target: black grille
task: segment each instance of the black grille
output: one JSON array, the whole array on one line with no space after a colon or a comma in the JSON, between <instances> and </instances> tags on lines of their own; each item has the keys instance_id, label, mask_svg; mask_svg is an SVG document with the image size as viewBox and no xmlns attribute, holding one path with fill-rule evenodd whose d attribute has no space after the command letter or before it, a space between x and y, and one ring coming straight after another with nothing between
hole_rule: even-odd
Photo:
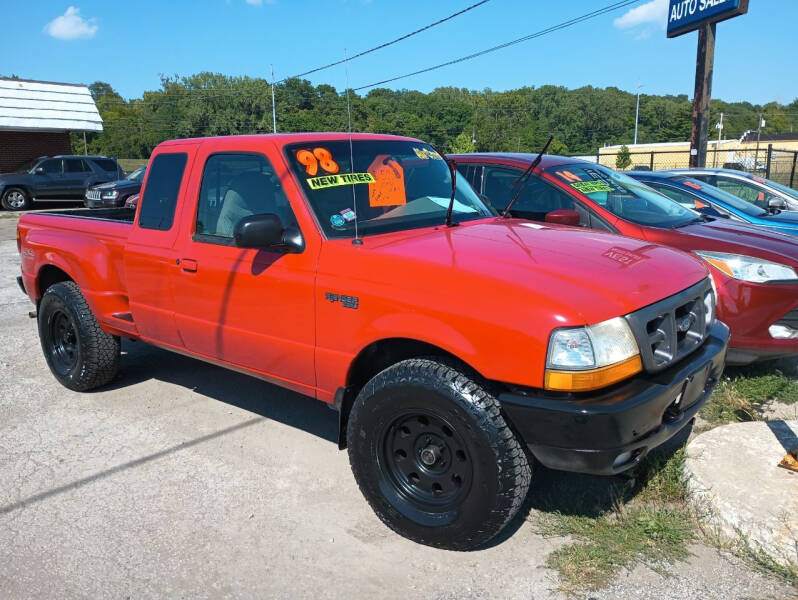
<instances>
[{"instance_id":1,"label":"black grille","mask_svg":"<svg viewBox=\"0 0 798 600\"><path fill-rule=\"evenodd\" d=\"M704 297L711 288L710 280L706 279L681 292L626 316L638 343L644 368L650 372L660 371L680 360L698 348L706 338L708 325Z\"/></svg>"}]
</instances>

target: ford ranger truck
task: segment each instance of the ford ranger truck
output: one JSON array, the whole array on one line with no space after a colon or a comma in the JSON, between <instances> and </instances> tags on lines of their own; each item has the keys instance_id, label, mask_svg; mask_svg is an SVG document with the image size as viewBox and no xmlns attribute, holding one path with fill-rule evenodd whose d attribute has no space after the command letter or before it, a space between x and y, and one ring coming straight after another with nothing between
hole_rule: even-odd
<instances>
[{"instance_id":1,"label":"ford ranger truck","mask_svg":"<svg viewBox=\"0 0 798 600\"><path fill-rule=\"evenodd\" d=\"M84 209L23 215L18 227L22 287L35 305L42 348L53 375L66 387L80 391L108 384L120 369L120 338L138 340L266 380L325 402L339 411L340 447L347 447L355 479L377 515L399 534L432 547L465 550L486 544L517 514L531 483L534 461L556 469L612 475L633 467L650 451L689 425L722 374L729 333L715 317L715 297L705 264L680 250L605 233L499 217L431 146L419 140L383 135L322 133L175 140L162 143L153 151L137 208Z\"/></svg>"}]
</instances>

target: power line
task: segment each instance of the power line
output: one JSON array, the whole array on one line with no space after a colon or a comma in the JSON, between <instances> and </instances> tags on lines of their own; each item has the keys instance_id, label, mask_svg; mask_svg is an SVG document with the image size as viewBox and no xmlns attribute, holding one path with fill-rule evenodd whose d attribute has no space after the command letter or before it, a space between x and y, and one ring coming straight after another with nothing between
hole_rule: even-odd
<instances>
[{"instance_id":1,"label":"power line","mask_svg":"<svg viewBox=\"0 0 798 600\"><path fill-rule=\"evenodd\" d=\"M312 69L282 80L281 83L287 79L298 78L336 66L395 44L457 17L474 9L486 3L491 0L482 0L467 7L444 18L390 41L361 52L347 59L342 59L332 63Z\"/></svg>"},{"instance_id":2,"label":"power line","mask_svg":"<svg viewBox=\"0 0 798 600\"><path fill-rule=\"evenodd\" d=\"M574 25L629 5L637 3L641 0L625 0L604 7L539 31L471 54L429 67L370 84L357 87L352 91L357 91L378 86L416 75L425 73L479 57L489 53L509 47Z\"/></svg>"},{"instance_id":3,"label":"power line","mask_svg":"<svg viewBox=\"0 0 798 600\"><path fill-rule=\"evenodd\" d=\"M361 57L390 46L405 40L453 19L489 2L491 0L481 0L459 11L392 40L358 53L347 59L342 59L274 82L275 85L284 83L291 79L295 79L330 68ZM218 95L206 96L204 98L213 98L224 97L255 90L231 90L221 91ZM134 101L139 104L157 104L182 101L182 98L157 101L158 102ZM209 91L214 92L225 88L205 88L197 91L199 96ZM253 83L260 85L270 83L260 79L252 79ZM127 102L109 102L106 104L127 104Z\"/></svg>"}]
</instances>

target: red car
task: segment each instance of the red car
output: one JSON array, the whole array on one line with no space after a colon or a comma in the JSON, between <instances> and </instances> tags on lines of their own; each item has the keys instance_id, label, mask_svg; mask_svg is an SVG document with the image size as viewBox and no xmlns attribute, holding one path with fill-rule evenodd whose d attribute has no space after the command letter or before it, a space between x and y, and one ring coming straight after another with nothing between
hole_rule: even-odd
<instances>
[{"instance_id":1,"label":"red car","mask_svg":"<svg viewBox=\"0 0 798 600\"><path fill-rule=\"evenodd\" d=\"M718 317L729 325L732 333L727 364L746 364L754 361L798 354L798 243L789 236L727 219L707 217L684 207L638 181L606 167L575 158L545 156L532 173L510 212L512 216L541 221L582 226L676 247L701 257L710 267L719 296ZM535 158L534 154L487 153L452 155L461 174L501 213L518 189L514 184ZM642 259L645 254L619 247L618 254L631 265Z\"/></svg>"}]
</instances>

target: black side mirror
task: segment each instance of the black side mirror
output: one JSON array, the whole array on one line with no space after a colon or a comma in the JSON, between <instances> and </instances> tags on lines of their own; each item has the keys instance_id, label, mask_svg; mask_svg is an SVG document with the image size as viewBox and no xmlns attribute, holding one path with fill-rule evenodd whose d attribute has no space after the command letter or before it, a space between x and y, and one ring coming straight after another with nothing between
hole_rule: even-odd
<instances>
[{"instance_id":1,"label":"black side mirror","mask_svg":"<svg viewBox=\"0 0 798 600\"><path fill-rule=\"evenodd\" d=\"M785 200L780 198L771 198L768 202L768 207L771 212L779 211L787 209L787 204Z\"/></svg>"},{"instance_id":2,"label":"black side mirror","mask_svg":"<svg viewBox=\"0 0 798 600\"><path fill-rule=\"evenodd\" d=\"M284 228L278 215L271 213L246 216L239 220L234 227L233 237L237 247L259 249L278 249L288 252L301 252L304 248L304 241L298 229L294 227Z\"/></svg>"}]
</instances>

